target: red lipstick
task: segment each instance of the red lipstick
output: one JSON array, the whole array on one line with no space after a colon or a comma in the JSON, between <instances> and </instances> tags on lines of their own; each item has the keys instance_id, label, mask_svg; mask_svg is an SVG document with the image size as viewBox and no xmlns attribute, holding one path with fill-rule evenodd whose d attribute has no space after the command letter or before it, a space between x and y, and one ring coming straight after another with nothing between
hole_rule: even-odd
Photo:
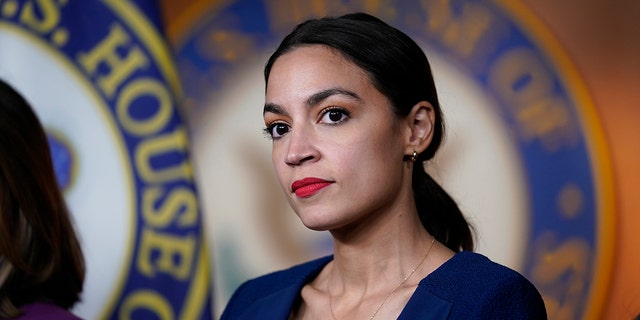
<instances>
[{"instance_id":1,"label":"red lipstick","mask_svg":"<svg viewBox=\"0 0 640 320\"><path fill-rule=\"evenodd\" d=\"M322 189L330 185L332 182L328 181L318 178L305 178L303 179L294 181L291 186L291 190L300 198L306 198L311 196L315 194Z\"/></svg>"}]
</instances>

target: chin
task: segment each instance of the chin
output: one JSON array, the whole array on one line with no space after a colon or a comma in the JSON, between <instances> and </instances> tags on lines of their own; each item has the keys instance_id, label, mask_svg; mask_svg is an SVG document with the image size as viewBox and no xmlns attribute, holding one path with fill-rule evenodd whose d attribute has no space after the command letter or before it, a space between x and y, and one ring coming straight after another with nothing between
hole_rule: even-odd
<instances>
[{"instance_id":1,"label":"chin","mask_svg":"<svg viewBox=\"0 0 640 320\"><path fill-rule=\"evenodd\" d=\"M298 216L305 227L311 230L318 231L327 231L335 227L334 223L332 223L323 218L318 216L308 217L304 217Z\"/></svg>"},{"instance_id":2,"label":"chin","mask_svg":"<svg viewBox=\"0 0 640 320\"><path fill-rule=\"evenodd\" d=\"M326 231L332 229L328 225L320 223L310 223L312 222L305 223L303 220L303 225L307 228L314 231Z\"/></svg>"}]
</instances>

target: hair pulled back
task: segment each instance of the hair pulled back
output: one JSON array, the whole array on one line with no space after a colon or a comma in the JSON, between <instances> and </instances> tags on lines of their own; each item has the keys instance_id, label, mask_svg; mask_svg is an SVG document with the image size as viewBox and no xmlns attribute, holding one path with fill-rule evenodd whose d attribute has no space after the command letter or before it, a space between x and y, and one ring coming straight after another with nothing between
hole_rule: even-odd
<instances>
[{"instance_id":1,"label":"hair pulled back","mask_svg":"<svg viewBox=\"0 0 640 320\"><path fill-rule=\"evenodd\" d=\"M424 169L423 162L433 158L443 139L444 124L430 65L426 56L417 43L401 31L366 13L352 13L337 18L329 17L309 20L298 25L290 34L286 36L267 62L264 72L265 79L267 83L272 66L279 57L297 47L313 45L323 45L331 48L366 72L377 89L389 99L396 115L401 118L408 116L413 106L421 101L427 101L434 107L435 121L432 141L426 150L418 155L418 159L414 163L412 185L419 216L424 227L438 240L454 251L473 250L473 240L471 228L455 202L447 193Z\"/></svg>"}]
</instances>

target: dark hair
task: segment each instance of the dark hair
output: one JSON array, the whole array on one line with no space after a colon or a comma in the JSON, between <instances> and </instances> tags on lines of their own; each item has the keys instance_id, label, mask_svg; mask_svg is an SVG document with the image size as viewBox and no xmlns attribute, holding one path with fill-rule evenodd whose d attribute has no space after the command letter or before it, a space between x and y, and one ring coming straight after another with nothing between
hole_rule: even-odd
<instances>
[{"instance_id":1,"label":"dark hair","mask_svg":"<svg viewBox=\"0 0 640 320\"><path fill-rule=\"evenodd\" d=\"M56 180L49 148L45 132L35 113L25 99L9 85L0 80L0 318L12 317L20 314L19 307L32 302L49 302L69 310L80 299L85 275L85 264L81 248L76 236L66 204Z\"/></svg>"},{"instance_id":2,"label":"dark hair","mask_svg":"<svg viewBox=\"0 0 640 320\"><path fill-rule=\"evenodd\" d=\"M365 13L354 13L335 18L331 17L309 20L298 25L290 34L286 36L267 62L264 72L265 79L267 83L272 66L279 57L297 47L313 45L321 45L328 46L365 71L375 87L389 99L396 115L402 118L408 116L413 106L421 101L427 101L433 106L435 114L435 123L432 142L425 151L419 154L413 169L413 187L416 204L421 221L425 228L438 240L454 251L473 250L473 242L472 229L455 202L447 193L424 169L424 162L433 158L443 139L444 124L429 61L417 43L404 33L377 18Z\"/></svg>"}]
</instances>

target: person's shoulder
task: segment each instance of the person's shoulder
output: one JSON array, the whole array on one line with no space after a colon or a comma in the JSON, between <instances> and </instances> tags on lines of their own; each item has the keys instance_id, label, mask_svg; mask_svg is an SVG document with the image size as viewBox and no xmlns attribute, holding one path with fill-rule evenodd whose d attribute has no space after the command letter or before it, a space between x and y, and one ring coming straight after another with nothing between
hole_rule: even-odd
<instances>
[{"instance_id":1,"label":"person's shoulder","mask_svg":"<svg viewBox=\"0 0 640 320\"><path fill-rule=\"evenodd\" d=\"M458 283L465 287L469 287L480 286L484 287L504 281L524 281L528 282L528 280L515 270L495 262L483 255L478 253L467 251L463 251L457 253L436 270L432 273L433 280L437 282L445 281L447 283Z\"/></svg>"},{"instance_id":2,"label":"person's shoulder","mask_svg":"<svg viewBox=\"0 0 640 320\"><path fill-rule=\"evenodd\" d=\"M536 316L532 318L526 317L524 319L546 319L546 313L542 297L534 285L520 273L510 268L495 262L483 255L473 252L463 251L456 254L425 279L430 291L444 299L451 302L467 315L471 312L481 312L477 316L487 315L485 310L491 310L493 316L510 315L506 318L522 313Z\"/></svg>"},{"instance_id":3,"label":"person's shoulder","mask_svg":"<svg viewBox=\"0 0 640 320\"><path fill-rule=\"evenodd\" d=\"M18 320L46 320L50 319L65 320L82 320L82 319L69 311L56 305L48 303L36 302L19 307L24 313L16 318L13 319Z\"/></svg>"},{"instance_id":4,"label":"person's shoulder","mask_svg":"<svg viewBox=\"0 0 640 320\"><path fill-rule=\"evenodd\" d=\"M246 281L237 288L227 304L224 314L230 314L243 309L260 299L286 289L291 289L292 287L296 290L303 287L305 283L316 276L328 262L332 260L333 256L327 256L290 267L290 268L273 272Z\"/></svg>"}]
</instances>

